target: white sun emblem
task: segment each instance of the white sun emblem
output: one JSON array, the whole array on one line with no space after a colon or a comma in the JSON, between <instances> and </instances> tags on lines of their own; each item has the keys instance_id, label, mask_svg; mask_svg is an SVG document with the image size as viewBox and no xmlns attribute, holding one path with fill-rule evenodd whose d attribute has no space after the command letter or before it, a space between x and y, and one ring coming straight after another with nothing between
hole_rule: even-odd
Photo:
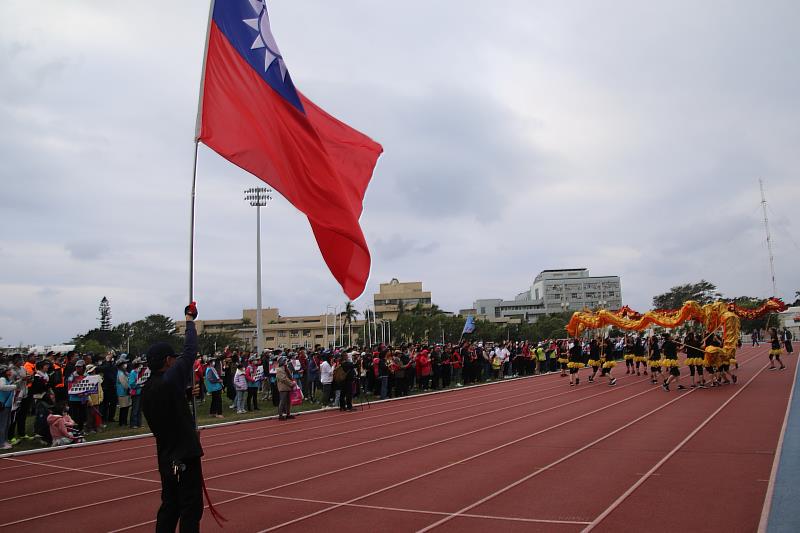
<instances>
[{"instance_id":1,"label":"white sun emblem","mask_svg":"<svg viewBox=\"0 0 800 533\"><path fill-rule=\"evenodd\" d=\"M282 81L285 81L287 69L270 28L268 12L264 0L249 0L257 18L243 20L243 22L258 32L255 40L251 46L252 50L265 48L265 64L264 68L265 72L273 62L277 61L280 69Z\"/></svg>"}]
</instances>

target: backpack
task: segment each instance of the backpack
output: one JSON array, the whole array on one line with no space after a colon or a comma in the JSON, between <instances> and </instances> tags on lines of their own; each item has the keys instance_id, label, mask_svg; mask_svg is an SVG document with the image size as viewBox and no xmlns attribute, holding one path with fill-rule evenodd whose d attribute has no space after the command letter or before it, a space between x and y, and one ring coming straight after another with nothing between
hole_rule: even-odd
<instances>
[{"instance_id":1,"label":"backpack","mask_svg":"<svg viewBox=\"0 0 800 533\"><path fill-rule=\"evenodd\" d=\"M346 378L346 372L341 364L334 370L333 376L333 380L337 383L341 383L345 382Z\"/></svg>"}]
</instances>

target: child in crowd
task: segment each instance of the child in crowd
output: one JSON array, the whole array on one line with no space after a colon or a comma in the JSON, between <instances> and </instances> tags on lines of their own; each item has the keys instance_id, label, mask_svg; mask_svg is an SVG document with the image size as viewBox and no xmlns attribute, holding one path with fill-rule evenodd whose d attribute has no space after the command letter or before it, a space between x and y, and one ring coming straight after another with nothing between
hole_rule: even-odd
<instances>
[{"instance_id":1,"label":"child in crowd","mask_svg":"<svg viewBox=\"0 0 800 533\"><path fill-rule=\"evenodd\" d=\"M83 442L83 435L75 429L75 421L69 416L67 407L63 402L59 402L54 405L53 411L48 417L47 421L49 426L53 447L81 442Z\"/></svg>"}]
</instances>

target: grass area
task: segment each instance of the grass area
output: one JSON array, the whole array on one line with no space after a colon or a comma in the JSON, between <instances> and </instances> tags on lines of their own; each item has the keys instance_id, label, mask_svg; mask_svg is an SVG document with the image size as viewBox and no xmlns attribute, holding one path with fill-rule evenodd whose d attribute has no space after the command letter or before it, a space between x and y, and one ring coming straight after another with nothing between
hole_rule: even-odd
<instances>
[{"instance_id":1,"label":"grass area","mask_svg":"<svg viewBox=\"0 0 800 533\"><path fill-rule=\"evenodd\" d=\"M223 419L215 418L208 414L210 409L211 397L207 396L203 402L197 401L198 425L205 426L246 420L277 415L277 408L273 406L271 400L262 400L259 394L259 410L237 415L231 407L231 401L223 395ZM143 427L139 429L132 429L126 426L121 427L116 423L112 423L95 433L86 434L86 442L99 441L135 435L146 434L150 432L144 416L142 416ZM44 443L38 437L31 440L22 440L7 452L17 452L46 447ZM292 413L314 410L322 406L318 403L304 401L302 405L292 407ZM33 435L34 416L29 416L27 420L27 435ZM425 392L431 392L415 389L408 392L410 397ZM366 398L371 402L378 399L369 393ZM359 405L360 401L357 396L353 401L355 407ZM456 389L454 385L446 389L441 388L437 390L446 390ZM484 383L492 382L488 380Z\"/></svg>"}]
</instances>

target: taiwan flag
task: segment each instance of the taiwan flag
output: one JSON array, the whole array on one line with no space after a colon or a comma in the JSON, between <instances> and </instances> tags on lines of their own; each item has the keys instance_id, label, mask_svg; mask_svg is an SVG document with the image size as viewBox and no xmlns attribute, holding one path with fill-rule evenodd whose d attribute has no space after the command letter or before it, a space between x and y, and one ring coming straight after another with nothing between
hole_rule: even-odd
<instances>
[{"instance_id":1,"label":"taiwan flag","mask_svg":"<svg viewBox=\"0 0 800 533\"><path fill-rule=\"evenodd\" d=\"M295 88L281 53L271 32L266 2L262 0L216 0L212 12L201 94L197 139L231 162L251 173L270 185L307 216L325 262L349 298L355 299L363 292L370 270L370 254L359 223L365 191L383 147L368 137L336 119L317 106Z\"/></svg>"}]
</instances>

